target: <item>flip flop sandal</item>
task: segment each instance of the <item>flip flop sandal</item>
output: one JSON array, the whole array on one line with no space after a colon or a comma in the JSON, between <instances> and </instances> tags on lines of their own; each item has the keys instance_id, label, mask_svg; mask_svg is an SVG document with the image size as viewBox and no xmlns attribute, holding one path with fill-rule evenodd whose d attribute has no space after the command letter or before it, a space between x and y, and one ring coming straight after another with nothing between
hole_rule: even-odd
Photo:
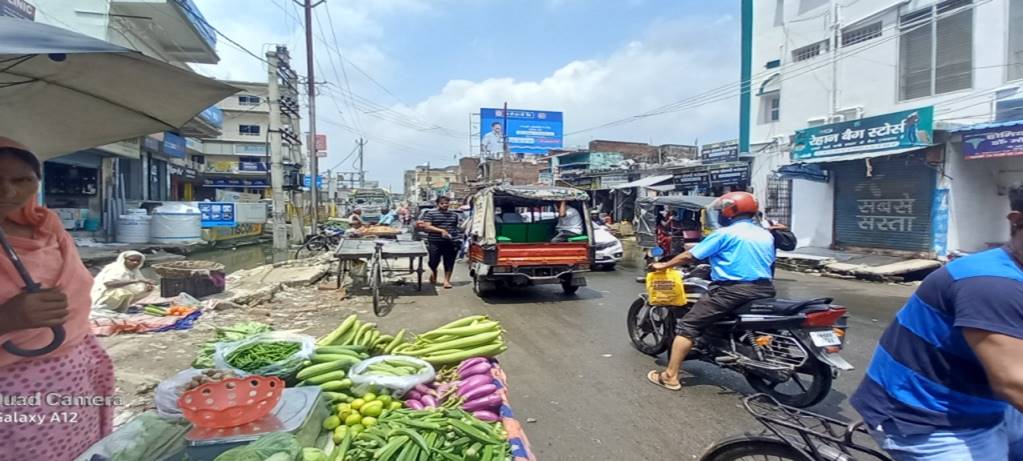
<instances>
[{"instance_id":1,"label":"flip flop sandal","mask_svg":"<svg viewBox=\"0 0 1023 461\"><path fill-rule=\"evenodd\" d=\"M681 384L672 384L666 383L663 379L663 373L653 370L648 373L647 378L650 382L660 387L673 391L680 391L682 388Z\"/></svg>"}]
</instances>

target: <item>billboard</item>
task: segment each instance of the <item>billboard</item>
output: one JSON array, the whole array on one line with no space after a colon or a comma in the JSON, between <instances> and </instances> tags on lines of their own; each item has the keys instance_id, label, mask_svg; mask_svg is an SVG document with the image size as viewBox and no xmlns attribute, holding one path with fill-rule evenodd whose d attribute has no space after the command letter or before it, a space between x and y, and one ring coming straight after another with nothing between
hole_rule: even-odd
<instances>
[{"instance_id":1,"label":"billboard","mask_svg":"<svg viewBox=\"0 0 1023 461\"><path fill-rule=\"evenodd\" d=\"M738 161L739 157L739 148L737 139L729 141L711 144L706 144L701 147L701 161L705 164L732 162Z\"/></svg>"},{"instance_id":2,"label":"billboard","mask_svg":"<svg viewBox=\"0 0 1023 461\"><path fill-rule=\"evenodd\" d=\"M486 155L498 155L504 152L505 136L507 140L507 148L510 153L535 154L539 155L546 154L549 150L563 148L563 114L559 112L507 109L480 108L481 124L481 154Z\"/></svg>"},{"instance_id":3,"label":"billboard","mask_svg":"<svg viewBox=\"0 0 1023 461\"><path fill-rule=\"evenodd\" d=\"M840 155L901 149L926 147L932 144L934 111L933 105L921 108L897 112L855 120L813 127L796 131L791 157L794 162L817 158Z\"/></svg>"}]
</instances>

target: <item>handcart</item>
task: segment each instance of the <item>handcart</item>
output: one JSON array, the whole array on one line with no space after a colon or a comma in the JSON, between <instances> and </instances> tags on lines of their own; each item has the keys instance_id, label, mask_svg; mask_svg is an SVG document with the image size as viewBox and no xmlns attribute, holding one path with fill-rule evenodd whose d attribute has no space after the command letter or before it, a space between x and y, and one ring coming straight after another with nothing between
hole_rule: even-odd
<instances>
[{"instance_id":1,"label":"handcart","mask_svg":"<svg viewBox=\"0 0 1023 461\"><path fill-rule=\"evenodd\" d=\"M421 291L424 270L423 265L423 259L428 254L425 244L420 241L416 241L377 239L353 239L345 238L340 241L335 251L335 256L338 260L338 266L337 288L341 287L344 279L352 269L353 265L359 261L364 261L367 266L367 284L372 293L374 312L377 316L384 316L390 311L382 308L380 301L380 291L384 273L389 275L398 274L417 274L417 291ZM400 260L406 258L409 262L408 270L393 268L389 264L385 264L384 260Z\"/></svg>"}]
</instances>

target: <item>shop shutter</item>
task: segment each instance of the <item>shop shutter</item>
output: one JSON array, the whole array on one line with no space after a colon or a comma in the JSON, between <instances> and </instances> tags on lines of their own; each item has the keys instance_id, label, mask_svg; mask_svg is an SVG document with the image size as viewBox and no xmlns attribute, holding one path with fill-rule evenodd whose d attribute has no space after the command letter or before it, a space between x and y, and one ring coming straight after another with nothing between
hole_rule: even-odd
<instances>
[{"instance_id":1,"label":"shop shutter","mask_svg":"<svg viewBox=\"0 0 1023 461\"><path fill-rule=\"evenodd\" d=\"M931 250L931 211L936 172L926 165L921 154L906 154L895 156L870 159L871 172L868 178L866 161L862 160L834 163L831 168L835 180L834 239L835 245L926 252Z\"/></svg>"}]
</instances>

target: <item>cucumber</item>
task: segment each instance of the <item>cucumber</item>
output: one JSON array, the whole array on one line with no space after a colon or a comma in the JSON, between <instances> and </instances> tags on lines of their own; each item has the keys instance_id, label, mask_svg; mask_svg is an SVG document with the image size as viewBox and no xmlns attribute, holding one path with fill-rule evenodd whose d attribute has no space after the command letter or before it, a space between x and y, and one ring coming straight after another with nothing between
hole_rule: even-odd
<instances>
[{"instance_id":1,"label":"cucumber","mask_svg":"<svg viewBox=\"0 0 1023 461\"><path fill-rule=\"evenodd\" d=\"M322 391L337 392L342 391L352 386L350 380L336 380L319 384Z\"/></svg>"},{"instance_id":2,"label":"cucumber","mask_svg":"<svg viewBox=\"0 0 1023 461\"><path fill-rule=\"evenodd\" d=\"M321 363L304 368L297 373L296 378L299 380L306 380L313 377L342 369L345 365L346 361L341 360L339 361L334 361Z\"/></svg>"},{"instance_id":3,"label":"cucumber","mask_svg":"<svg viewBox=\"0 0 1023 461\"><path fill-rule=\"evenodd\" d=\"M331 381L339 381L344 379L346 375L344 371L338 370L332 372L326 373L308 378L306 381L311 384L322 384Z\"/></svg>"},{"instance_id":4,"label":"cucumber","mask_svg":"<svg viewBox=\"0 0 1023 461\"><path fill-rule=\"evenodd\" d=\"M355 364L361 362L360 358L347 355L332 355L314 354L312 358L312 362L319 364L331 362L339 362L338 367L346 370Z\"/></svg>"},{"instance_id":5,"label":"cucumber","mask_svg":"<svg viewBox=\"0 0 1023 461\"><path fill-rule=\"evenodd\" d=\"M325 345L330 344L335 341L350 329L354 324L357 319L357 315L353 314L348 317L332 332L317 341L317 345Z\"/></svg>"},{"instance_id":6,"label":"cucumber","mask_svg":"<svg viewBox=\"0 0 1023 461\"><path fill-rule=\"evenodd\" d=\"M319 354L330 355L334 355L338 354L349 355L358 357L361 353L344 346L327 346L323 347L319 347L315 349L315 353Z\"/></svg>"}]
</instances>

